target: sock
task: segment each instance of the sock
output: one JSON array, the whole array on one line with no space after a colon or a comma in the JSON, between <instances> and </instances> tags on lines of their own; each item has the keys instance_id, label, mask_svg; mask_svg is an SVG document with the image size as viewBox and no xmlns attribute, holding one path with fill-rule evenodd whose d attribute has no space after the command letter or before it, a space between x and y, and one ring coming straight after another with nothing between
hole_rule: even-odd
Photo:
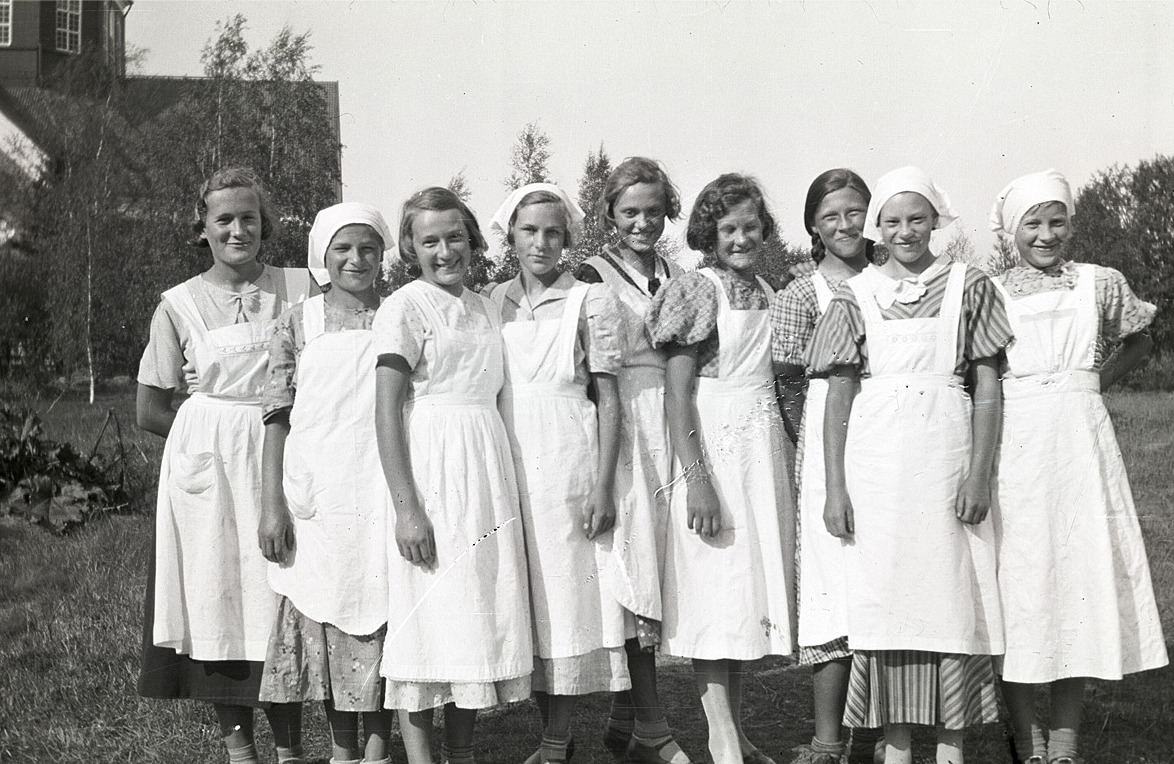
<instances>
[{"instance_id":1,"label":"sock","mask_svg":"<svg viewBox=\"0 0 1174 764\"><path fill-rule=\"evenodd\" d=\"M364 758L358 764L391 764L391 757L389 756L379 760L371 760Z\"/></svg>"},{"instance_id":2,"label":"sock","mask_svg":"<svg viewBox=\"0 0 1174 764\"><path fill-rule=\"evenodd\" d=\"M258 754L255 744L250 744L237 748L227 748L228 755L230 764L259 764Z\"/></svg>"},{"instance_id":3,"label":"sock","mask_svg":"<svg viewBox=\"0 0 1174 764\"><path fill-rule=\"evenodd\" d=\"M1049 731L1047 746L1047 756L1049 763L1064 757L1075 758L1078 750L1077 741L1077 732L1073 729L1054 729Z\"/></svg>"},{"instance_id":4,"label":"sock","mask_svg":"<svg viewBox=\"0 0 1174 764\"><path fill-rule=\"evenodd\" d=\"M839 757L843 756L847 749L846 743L842 741L831 743L826 743L813 736L811 743L811 750L813 754L830 754Z\"/></svg>"},{"instance_id":5,"label":"sock","mask_svg":"<svg viewBox=\"0 0 1174 764\"><path fill-rule=\"evenodd\" d=\"M1022 730L1015 728L1013 737L1016 759L1025 760L1034 755L1047 757L1047 749L1042 730L1034 721L1028 730Z\"/></svg>"},{"instance_id":6,"label":"sock","mask_svg":"<svg viewBox=\"0 0 1174 764\"><path fill-rule=\"evenodd\" d=\"M299 744L288 748L276 746L276 754L278 764L301 764L304 755L302 746Z\"/></svg>"},{"instance_id":7,"label":"sock","mask_svg":"<svg viewBox=\"0 0 1174 764\"><path fill-rule=\"evenodd\" d=\"M332 756L329 760L328 764L362 764L361 760L359 759L340 760L333 757Z\"/></svg>"},{"instance_id":8,"label":"sock","mask_svg":"<svg viewBox=\"0 0 1174 764\"><path fill-rule=\"evenodd\" d=\"M566 762L568 757L567 753L567 749L569 741L569 736L557 737L544 733L539 750L541 762Z\"/></svg>"},{"instance_id":9,"label":"sock","mask_svg":"<svg viewBox=\"0 0 1174 764\"><path fill-rule=\"evenodd\" d=\"M442 762L449 764L474 764L473 749L473 745L463 746L451 746L446 743L442 745Z\"/></svg>"},{"instance_id":10,"label":"sock","mask_svg":"<svg viewBox=\"0 0 1174 764\"><path fill-rule=\"evenodd\" d=\"M635 721L632 737L633 741L646 747L656 749L660 760L669 764L690 764L690 760L675 740L665 717L653 722Z\"/></svg>"},{"instance_id":11,"label":"sock","mask_svg":"<svg viewBox=\"0 0 1174 764\"><path fill-rule=\"evenodd\" d=\"M1037 724L1033 724L1031 732L1032 738L1032 751L1029 755L1033 755L1038 756L1046 760L1048 757L1047 743L1042 730Z\"/></svg>"}]
</instances>

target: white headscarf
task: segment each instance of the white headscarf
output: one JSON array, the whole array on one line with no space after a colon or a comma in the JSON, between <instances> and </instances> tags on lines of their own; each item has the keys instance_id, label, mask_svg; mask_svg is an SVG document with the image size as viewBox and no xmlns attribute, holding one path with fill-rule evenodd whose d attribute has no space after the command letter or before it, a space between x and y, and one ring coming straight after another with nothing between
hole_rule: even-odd
<instances>
[{"instance_id":1,"label":"white headscarf","mask_svg":"<svg viewBox=\"0 0 1174 764\"><path fill-rule=\"evenodd\" d=\"M394 246L394 239L389 227L378 209L368 204L351 202L333 205L318 212L308 238L308 268L320 287L330 282L330 278L325 263L325 254L335 234L346 225L361 224L371 226L382 238L385 252Z\"/></svg>"},{"instance_id":2,"label":"white headscarf","mask_svg":"<svg viewBox=\"0 0 1174 764\"><path fill-rule=\"evenodd\" d=\"M547 191L559 197L566 211L568 225L572 238L578 238L585 215L582 209L557 185L549 183L532 183L513 190L494 214L491 220L491 229L496 229L508 235L510 220L522 199L529 194L538 191Z\"/></svg>"},{"instance_id":3,"label":"white headscarf","mask_svg":"<svg viewBox=\"0 0 1174 764\"><path fill-rule=\"evenodd\" d=\"M1065 177L1054 168L1043 171L1022 176L1012 181L1000 192L993 205L990 217L991 230L1014 237L1021 220L1028 211L1037 205L1048 202L1062 202L1070 216L1075 213L1071 189Z\"/></svg>"},{"instance_id":4,"label":"white headscarf","mask_svg":"<svg viewBox=\"0 0 1174 764\"><path fill-rule=\"evenodd\" d=\"M875 242L881 242L883 238L878 226L880 212L885 203L898 194L908 192L918 193L928 200L937 213L938 218L934 228L939 230L958 219L958 215L953 209L948 196L925 172L916 167L907 166L892 171L882 176L874 186L863 231L865 237Z\"/></svg>"}]
</instances>

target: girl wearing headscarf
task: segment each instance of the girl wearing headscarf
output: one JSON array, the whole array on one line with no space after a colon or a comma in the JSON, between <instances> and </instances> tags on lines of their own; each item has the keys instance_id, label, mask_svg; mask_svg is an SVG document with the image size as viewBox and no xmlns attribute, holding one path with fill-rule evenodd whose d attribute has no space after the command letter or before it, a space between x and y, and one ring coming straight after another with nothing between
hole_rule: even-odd
<instances>
[{"instance_id":1,"label":"girl wearing headscarf","mask_svg":"<svg viewBox=\"0 0 1174 764\"><path fill-rule=\"evenodd\" d=\"M854 651L845 721L849 727L884 727L887 764L911 764L912 725L938 727L937 762L961 763L963 728L998 718L991 655L1002 653L1002 625L997 590L992 526L984 521L990 507L990 480L1000 418L998 360L1012 335L994 285L983 273L930 252L931 233L956 219L947 196L923 171L907 166L882 176L874 187L864 226L865 237L884 243L890 256L881 265L871 264L840 287L817 326L805 356L811 373L830 375L824 423L826 470L825 523L830 534L850 541L845 558L848 574L848 639ZM975 403L965 390L968 376Z\"/></svg>"},{"instance_id":2,"label":"girl wearing headscarf","mask_svg":"<svg viewBox=\"0 0 1174 764\"><path fill-rule=\"evenodd\" d=\"M262 552L271 563L268 580L281 599L268 647L261 698L277 702L324 701L333 741L333 763L386 762L392 713L383 708L379 668L387 616L386 504L374 434L375 359L370 328L380 300L374 288L384 252L394 240L379 210L366 204L344 203L319 211L309 235L308 268L325 292L289 309L280 317L270 346L268 380L262 400L265 435L263 455L263 507L258 535ZM361 712L368 741L361 747L358 736L358 717Z\"/></svg>"},{"instance_id":3,"label":"girl wearing headscarf","mask_svg":"<svg viewBox=\"0 0 1174 764\"><path fill-rule=\"evenodd\" d=\"M505 383L498 401L509 438L517 475L528 562L534 636L534 673L531 681L544 724L541 746L530 762L567 762L570 724L577 696L631 688L624 646L625 613L606 574L612 566L615 505L613 495L619 435L619 402L616 377L622 358L618 303L608 287L580 282L559 267L562 254L580 232L584 214L558 185L536 182L512 191L495 214L490 227L502 232L518 254L519 276L493 290L492 299L501 316L505 353ZM588 385L596 388L595 402L588 398Z\"/></svg>"},{"instance_id":4,"label":"girl wearing headscarf","mask_svg":"<svg viewBox=\"0 0 1174 764\"><path fill-rule=\"evenodd\" d=\"M1085 677L1118 680L1127 674L1165 666L1168 661L1141 532L1122 458L1101 393L1139 365L1153 346L1145 330L1154 318L1155 306L1136 298L1122 274L1111 268L1066 260L1064 248L1072 232L1073 199L1066 179L1053 169L1016 178L998 195L991 216L991 229L1014 240L1021 262L997 278L1017 340L1008 350L1003 386L1005 406L998 476L999 578L1006 628L1006 648L1002 676L1017 761L1029 764L1072 764L1076 761ZM1049 733L1046 742L1035 715L1035 691L1038 684L1050 684Z\"/></svg>"}]
</instances>

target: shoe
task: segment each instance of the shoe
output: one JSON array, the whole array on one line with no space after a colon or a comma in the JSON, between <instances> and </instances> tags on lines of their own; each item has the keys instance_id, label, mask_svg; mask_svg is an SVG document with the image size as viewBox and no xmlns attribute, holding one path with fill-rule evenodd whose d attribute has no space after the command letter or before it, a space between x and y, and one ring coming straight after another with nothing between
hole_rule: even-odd
<instances>
[{"instance_id":1,"label":"shoe","mask_svg":"<svg viewBox=\"0 0 1174 764\"><path fill-rule=\"evenodd\" d=\"M755 748L750 752L743 755L743 760L744 764L776 764L773 760L759 749Z\"/></svg>"},{"instance_id":2,"label":"shoe","mask_svg":"<svg viewBox=\"0 0 1174 764\"><path fill-rule=\"evenodd\" d=\"M628 750L632 736L632 730L621 730L607 724L602 741L604 748L617 758L623 758Z\"/></svg>"},{"instance_id":3,"label":"shoe","mask_svg":"<svg viewBox=\"0 0 1174 764\"><path fill-rule=\"evenodd\" d=\"M810 761L810 764L842 764L842 759L838 755L827 753L812 753Z\"/></svg>"},{"instance_id":4,"label":"shoe","mask_svg":"<svg viewBox=\"0 0 1174 764\"><path fill-rule=\"evenodd\" d=\"M645 744L634 738L630 741L625 754L625 761L639 764L671 764L671 759L662 755L662 750L671 743L675 743L675 738L669 737L663 742L655 746ZM774 762L754 762L751 764L775 764Z\"/></svg>"},{"instance_id":5,"label":"shoe","mask_svg":"<svg viewBox=\"0 0 1174 764\"><path fill-rule=\"evenodd\" d=\"M574 738L572 736L568 741L565 760L546 760L551 764L566 764L571 761L575 750ZM524 764L548 764L542 760L541 752L541 747L525 760Z\"/></svg>"},{"instance_id":6,"label":"shoe","mask_svg":"<svg viewBox=\"0 0 1174 764\"><path fill-rule=\"evenodd\" d=\"M1063 757L1054 758L1049 760L1047 764L1083 764L1083 760L1079 757L1061 756ZM1042 757L1032 757L1033 759L1038 758L1041 762L1043 761ZM1034 764L1034 762L1030 763Z\"/></svg>"}]
</instances>

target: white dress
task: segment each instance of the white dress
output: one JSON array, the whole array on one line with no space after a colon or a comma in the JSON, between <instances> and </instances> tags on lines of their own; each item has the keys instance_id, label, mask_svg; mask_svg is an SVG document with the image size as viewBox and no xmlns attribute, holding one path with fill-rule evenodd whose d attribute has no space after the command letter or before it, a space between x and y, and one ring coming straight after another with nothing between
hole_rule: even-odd
<instances>
[{"instance_id":1,"label":"white dress","mask_svg":"<svg viewBox=\"0 0 1174 764\"><path fill-rule=\"evenodd\" d=\"M563 696L630 689L624 645L624 611L600 574L611 565L611 532L589 541L582 531L582 511L595 487L598 458L598 423L595 405L587 398L586 386L576 383L575 352L580 316L589 286L578 282L567 291L561 317L536 320L522 319L503 323L507 381L498 400L514 456L525 532L535 641L535 689ZM500 311L508 284L493 293Z\"/></svg>"},{"instance_id":2,"label":"white dress","mask_svg":"<svg viewBox=\"0 0 1174 764\"><path fill-rule=\"evenodd\" d=\"M1145 550L1127 476L1111 420L1102 400L1094 357L1099 327L1094 265L1078 265L1077 287L1014 297L1000 285L1017 341L1007 352L1009 369L1004 381L1004 423L998 472L999 576L1008 637L1002 677L1010 682L1043 683L1070 677L1121 679L1122 675L1165 666L1168 661Z\"/></svg>"},{"instance_id":3,"label":"white dress","mask_svg":"<svg viewBox=\"0 0 1174 764\"><path fill-rule=\"evenodd\" d=\"M458 297L424 281L414 281L395 291L381 306L373 325L377 355L400 354L413 368L410 395L403 409L412 472L419 501L434 527L437 561L432 569L413 565L400 555L394 539L394 515L388 521L389 620L380 674L388 680L385 706L417 712L452 702L463 708L482 708L529 697L533 655L525 551L513 460L495 399L503 384L502 338L496 310L489 300L467 289Z\"/></svg>"},{"instance_id":4,"label":"white dress","mask_svg":"<svg viewBox=\"0 0 1174 764\"><path fill-rule=\"evenodd\" d=\"M285 444L283 488L295 529L296 548L291 562L281 565L270 563L268 580L276 593L286 596L300 612L319 623L330 624L350 635L361 636L374 633L387 621L387 491L376 448L374 410L376 361L371 330L325 331L325 297L319 294L303 303L305 346L297 361L297 396L290 414L290 431Z\"/></svg>"},{"instance_id":5,"label":"white dress","mask_svg":"<svg viewBox=\"0 0 1174 764\"><path fill-rule=\"evenodd\" d=\"M992 523L966 524L955 516L955 502L969 465L971 442L971 405L961 380L954 375L966 266L955 263L951 267L939 317L884 320L874 294L874 280L886 278L872 266L846 282L853 292L864 319L870 375L862 379L860 391L853 401L845 454L847 485L855 513L855 536L846 553L849 585L848 633L853 650L910 650L973 655L1002 653L1003 635L995 572L995 554Z\"/></svg>"},{"instance_id":6,"label":"white dress","mask_svg":"<svg viewBox=\"0 0 1174 764\"><path fill-rule=\"evenodd\" d=\"M260 465L263 436L260 395L266 379L269 342L276 320L250 321L217 328L207 326L190 291L191 285L186 282L163 293L189 333L194 352L197 382L179 408L166 442L161 464L156 514L156 568L153 633L154 644L203 661L239 660L264 661L279 599L267 583L267 565L256 540L260 511ZM304 298L310 286L307 272L290 269L270 269L285 282L286 307Z\"/></svg>"},{"instance_id":7,"label":"white dress","mask_svg":"<svg viewBox=\"0 0 1174 764\"><path fill-rule=\"evenodd\" d=\"M770 353L770 324L767 310L732 310L722 283L712 269L699 270L714 282L718 295L719 377L697 377L695 398L704 455L721 508L722 531L710 540L687 528L687 484L677 461L671 503L665 563L662 651L672 655L710 660L723 659L754 660L768 654L787 655L793 651L788 592L793 583L793 560L786 559L787 533L794 525L794 505L783 445L787 438L776 403ZM769 299L773 292L761 278L759 284Z\"/></svg>"}]
</instances>

